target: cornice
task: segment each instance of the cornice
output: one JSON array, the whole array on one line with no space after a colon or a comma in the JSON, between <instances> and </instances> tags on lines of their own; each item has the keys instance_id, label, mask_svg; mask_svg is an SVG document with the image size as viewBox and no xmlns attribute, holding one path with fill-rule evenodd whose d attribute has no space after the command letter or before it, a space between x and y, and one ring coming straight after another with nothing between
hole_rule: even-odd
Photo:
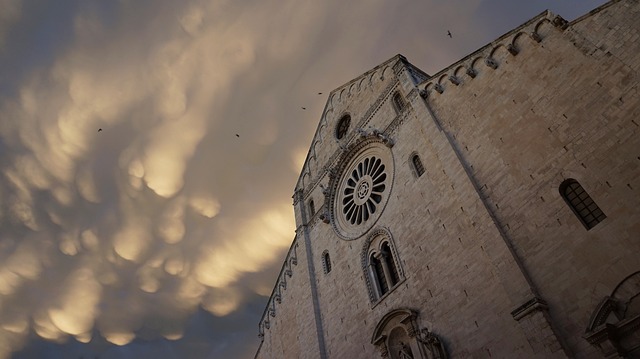
<instances>
[{"instance_id":1,"label":"cornice","mask_svg":"<svg viewBox=\"0 0 640 359\"><path fill-rule=\"evenodd\" d=\"M362 138L362 132L359 132L358 129L364 129L383 104L396 89L399 85L399 81L395 81L386 86L382 93L370 107L360 121L354 126L354 130L349 133L341 146L338 147L330 157L325 164L312 181L304 190L304 194L302 198L306 201L310 195L324 178L329 175L332 168L336 167L337 163L343 156L346 151L349 151L354 142ZM382 133L384 135L388 135L389 124Z\"/></svg>"}]
</instances>

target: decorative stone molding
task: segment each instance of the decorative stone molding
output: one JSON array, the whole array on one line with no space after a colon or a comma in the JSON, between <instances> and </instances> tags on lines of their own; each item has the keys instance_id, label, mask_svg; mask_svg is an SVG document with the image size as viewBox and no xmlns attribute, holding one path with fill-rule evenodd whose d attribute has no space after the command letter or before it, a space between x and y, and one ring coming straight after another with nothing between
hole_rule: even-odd
<instances>
[{"instance_id":1,"label":"decorative stone molding","mask_svg":"<svg viewBox=\"0 0 640 359\"><path fill-rule=\"evenodd\" d=\"M378 351L379 351L382 358L388 358L388 349L384 343L383 343L378 346Z\"/></svg>"},{"instance_id":2,"label":"decorative stone molding","mask_svg":"<svg viewBox=\"0 0 640 359\"><path fill-rule=\"evenodd\" d=\"M493 69L497 69L498 67L498 63L492 58L488 58L486 59L485 60L485 64L489 67Z\"/></svg>"},{"instance_id":3,"label":"decorative stone molding","mask_svg":"<svg viewBox=\"0 0 640 359\"><path fill-rule=\"evenodd\" d=\"M287 278L291 278L293 275L293 269L292 267L298 264L297 257L297 250L298 244L296 235L288 252L277 279L276 284L272 292L265 310L259 323L259 331L258 336L262 339L264 338L265 330L270 329L270 318L276 316L276 304L282 304L282 293L287 287Z\"/></svg>"},{"instance_id":4,"label":"decorative stone molding","mask_svg":"<svg viewBox=\"0 0 640 359\"><path fill-rule=\"evenodd\" d=\"M473 79L474 78L477 76L477 71L473 68L468 68L467 67L466 74Z\"/></svg>"},{"instance_id":5,"label":"decorative stone molding","mask_svg":"<svg viewBox=\"0 0 640 359\"><path fill-rule=\"evenodd\" d=\"M559 15L557 15L553 18L552 23L555 27L561 28L559 29L565 30L568 26L568 21L563 18Z\"/></svg>"},{"instance_id":6,"label":"decorative stone molding","mask_svg":"<svg viewBox=\"0 0 640 359\"><path fill-rule=\"evenodd\" d=\"M303 196L304 190L300 188L298 188L294 191L294 195L292 196L293 200L293 204L294 206L298 204L298 202L303 201L304 199L304 194Z\"/></svg>"},{"instance_id":7,"label":"decorative stone molding","mask_svg":"<svg viewBox=\"0 0 640 359\"><path fill-rule=\"evenodd\" d=\"M411 105L410 104L418 98L419 94L419 90L416 88L412 88L407 95L407 101L408 99L407 107L411 107Z\"/></svg>"},{"instance_id":8,"label":"decorative stone molding","mask_svg":"<svg viewBox=\"0 0 640 359\"><path fill-rule=\"evenodd\" d=\"M359 128L366 128L368 124L371 119L377 112L381 108L383 103L387 101L397 90L399 83L396 81L387 86L382 92L382 94L374 103L367 111L360 121L355 125Z\"/></svg>"},{"instance_id":9,"label":"decorative stone molding","mask_svg":"<svg viewBox=\"0 0 640 359\"><path fill-rule=\"evenodd\" d=\"M383 316L376 326L372 336L371 343L376 346L382 358L401 359L411 358L416 359L447 359L448 355L442 340L435 334L426 328L419 328L418 321L418 313L412 309L399 308L391 311Z\"/></svg>"},{"instance_id":10,"label":"decorative stone molding","mask_svg":"<svg viewBox=\"0 0 640 359\"><path fill-rule=\"evenodd\" d=\"M328 116L336 111L335 107L339 105L343 98L349 98L354 90L359 91L365 81L371 84L376 81L376 73L380 73L379 80L384 80L383 72L391 73L393 70L391 66L396 66L396 68L406 67L410 75L414 78L414 82L424 81L428 75L424 74L421 70L408 63L402 55L398 55L393 58L369 71L359 77L340 87L333 91L329 97L326 108L321 117L321 127L328 128ZM399 85L399 81L391 81L385 88L373 104L359 121L352 122L350 125L364 129L370 120L388 99L397 89ZM309 153L305 162L302 173L296 185L304 189L304 200L312 192L325 175L325 172L320 171L311 179L309 184L302 184L304 174L311 176L309 172L308 162L312 153ZM339 150L334 153L325 165L325 169L335 166L337 160L348 147L346 144L352 141L356 135L353 130L349 132L345 137L338 142ZM316 143L318 139L319 129L312 143Z\"/></svg>"},{"instance_id":11,"label":"decorative stone molding","mask_svg":"<svg viewBox=\"0 0 640 359\"><path fill-rule=\"evenodd\" d=\"M356 239L363 235L374 225L386 206L393 185L395 174L393 155L388 148L393 145L393 141L386 135L375 129L371 129L363 138L350 144L347 150L338 160L338 166L334 167L335 172L341 174L330 179L328 189L329 194L327 204L329 215L329 220L332 224L335 232L340 238L347 240ZM368 173L372 170L376 173Z\"/></svg>"},{"instance_id":12,"label":"decorative stone molding","mask_svg":"<svg viewBox=\"0 0 640 359\"><path fill-rule=\"evenodd\" d=\"M398 127L402 125L406 120L410 118L410 111L404 111L403 113L396 116L387 126L382 133L378 134L378 136L387 147L392 148L396 142L392 138L393 133L394 134Z\"/></svg>"},{"instance_id":13,"label":"decorative stone molding","mask_svg":"<svg viewBox=\"0 0 640 359\"><path fill-rule=\"evenodd\" d=\"M535 42L540 43L542 41L542 37L536 32L535 31L531 33L531 37Z\"/></svg>"},{"instance_id":14,"label":"decorative stone molding","mask_svg":"<svg viewBox=\"0 0 640 359\"><path fill-rule=\"evenodd\" d=\"M418 340L423 346L425 350L426 358L431 359L447 359L448 355L443 343L437 335L425 328L423 328L419 333Z\"/></svg>"},{"instance_id":15,"label":"decorative stone molding","mask_svg":"<svg viewBox=\"0 0 640 359\"><path fill-rule=\"evenodd\" d=\"M628 357L629 352L637 350L640 345L640 271L631 274L621 281L609 296L605 296L597 306L592 314L583 338L596 348L607 358Z\"/></svg>"},{"instance_id":16,"label":"decorative stone molding","mask_svg":"<svg viewBox=\"0 0 640 359\"><path fill-rule=\"evenodd\" d=\"M364 243L361 252L361 265L371 304L379 302L381 298L377 298L375 286L372 280L369 270L369 258L372 248L377 249L382 242L388 242L389 246L399 278L398 285L405 279L405 274L399 258L393 238L388 228L377 228L370 233ZM393 288L390 288L390 293Z\"/></svg>"},{"instance_id":17,"label":"decorative stone molding","mask_svg":"<svg viewBox=\"0 0 640 359\"><path fill-rule=\"evenodd\" d=\"M344 138L337 142L339 148L328 160L323 167L323 171L320 171L304 189L303 199L306 199L315 189L323 179L326 174L330 179L338 174L337 168L347 152L349 152L357 142L361 140L360 135L357 131L350 131ZM396 81L391 83L382 91L382 95L378 97L372 106L370 106L364 116L352 127L365 129L369 121L377 112L385 101L387 101L392 94L396 92L399 83ZM380 139L389 147L393 147L394 141L385 133L383 133ZM294 197L294 205L297 203ZM404 114L409 111L403 111ZM300 187L300 178L298 184ZM305 168L307 166L305 162Z\"/></svg>"},{"instance_id":18,"label":"decorative stone molding","mask_svg":"<svg viewBox=\"0 0 640 359\"><path fill-rule=\"evenodd\" d=\"M486 46L435 74L418 85L421 92L421 97L426 98L431 88L441 94L445 91L442 85L441 80L445 78L449 78L451 83L456 83L450 79L453 77L458 77L458 69L461 67L467 68L465 72L471 79L478 77L478 71L477 64L483 62L489 67L496 70L500 65L491 55L500 47L505 47L508 52L513 56L519 55L521 49L517 44L518 39L524 35L530 38L536 43L540 43L543 39L538 30L541 25L547 23L551 24L561 31L567 28L569 23L561 17L547 11L540 15L501 37L496 41Z\"/></svg>"},{"instance_id":19,"label":"decorative stone molding","mask_svg":"<svg viewBox=\"0 0 640 359\"><path fill-rule=\"evenodd\" d=\"M331 222L330 220L330 216L328 211L326 208L326 206L323 206L323 208L322 212L319 216L320 220L325 224L329 224Z\"/></svg>"},{"instance_id":20,"label":"decorative stone molding","mask_svg":"<svg viewBox=\"0 0 640 359\"><path fill-rule=\"evenodd\" d=\"M543 310L545 311L548 310L548 306L546 302L540 298L534 297L517 308L511 312L512 317L517 321L518 321L532 313L536 311Z\"/></svg>"}]
</instances>

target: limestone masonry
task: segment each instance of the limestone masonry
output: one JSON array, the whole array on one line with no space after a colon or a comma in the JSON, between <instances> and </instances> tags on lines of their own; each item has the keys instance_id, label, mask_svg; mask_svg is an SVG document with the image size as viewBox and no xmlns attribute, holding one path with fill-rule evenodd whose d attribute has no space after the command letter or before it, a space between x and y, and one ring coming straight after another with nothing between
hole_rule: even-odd
<instances>
[{"instance_id":1,"label":"limestone masonry","mask_svg":"<svg viewBox=\"0 0 640 359\"><path fill-rule=\"evenodd\" d=\"M255 358L618 358L640 358L640 4L640 0L614 0L570 23L547 11L434 75L428 75L398 55L331 92L293 195L298 229L258 328L262 341Z\"/></svg>"}]
</instances>

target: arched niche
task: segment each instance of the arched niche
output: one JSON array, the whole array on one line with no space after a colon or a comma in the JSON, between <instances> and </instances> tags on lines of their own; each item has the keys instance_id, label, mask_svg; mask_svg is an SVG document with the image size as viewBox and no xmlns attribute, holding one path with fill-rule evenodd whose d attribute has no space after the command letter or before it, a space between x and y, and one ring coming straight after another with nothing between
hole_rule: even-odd
<instances>
[{"instance_id":1,"label":"arched niche","mask_svg":"<svg viewBox=\"0 0 640 359\"><path fill-rule=\"evenodd\" d=\"M596 307L592 314L584 337L590 344L599 349L605 358L634 358L640 356L640 270L628 276L619 283L609 296L605 296Z\"/></svg>"},{"instance_id":2,"label":"arched niche","mask_svg":"<svg viewBox=\"0 0 640 359\"><path fill-rule=\"evenodd\" d=\"M382 358L395 359L446 359L448 357L443 344L440 338L426 328L419 328L418 321L418 313L413 310L405 308L399 308L391 311L384 315L376 326L372 336L371 342L378 350Z\"/></svg>"}]
</instances>

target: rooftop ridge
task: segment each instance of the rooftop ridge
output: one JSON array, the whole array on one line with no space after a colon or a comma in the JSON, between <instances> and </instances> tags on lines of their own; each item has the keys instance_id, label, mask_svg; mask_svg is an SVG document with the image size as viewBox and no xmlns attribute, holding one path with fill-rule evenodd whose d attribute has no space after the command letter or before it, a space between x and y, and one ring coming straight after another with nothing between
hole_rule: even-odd
<instances>
[{"instance_id":1,"label":"rooftop ridge","mask_svg":"<svg viewBox=\"0 0 640 359\"><path fill-rule=\"evenodd\" d=\"M456 80L451 78L452 75L454 78L461 68L465 68L466 74L473 78L476 72L474 67L478 59L484 59L486 65L495 69L498 65L492 57L497 48L505 47L514 57L519 51L514 41L520 36L524 34L529 35L535 42L541 42L542 38L538 31L541 24L548 22L563 30L567 27L568 22L560 16L555 14L549 10L545 10L522 24L505 33L497 38L437 72L432 76L418 85L420 88L426 88L430 83L437 82L436 89L440 94L442 92L438 90L437 85L442 85L445 75L450 74L449 79L454 85Z\"/></svg>"}]
</instances>

